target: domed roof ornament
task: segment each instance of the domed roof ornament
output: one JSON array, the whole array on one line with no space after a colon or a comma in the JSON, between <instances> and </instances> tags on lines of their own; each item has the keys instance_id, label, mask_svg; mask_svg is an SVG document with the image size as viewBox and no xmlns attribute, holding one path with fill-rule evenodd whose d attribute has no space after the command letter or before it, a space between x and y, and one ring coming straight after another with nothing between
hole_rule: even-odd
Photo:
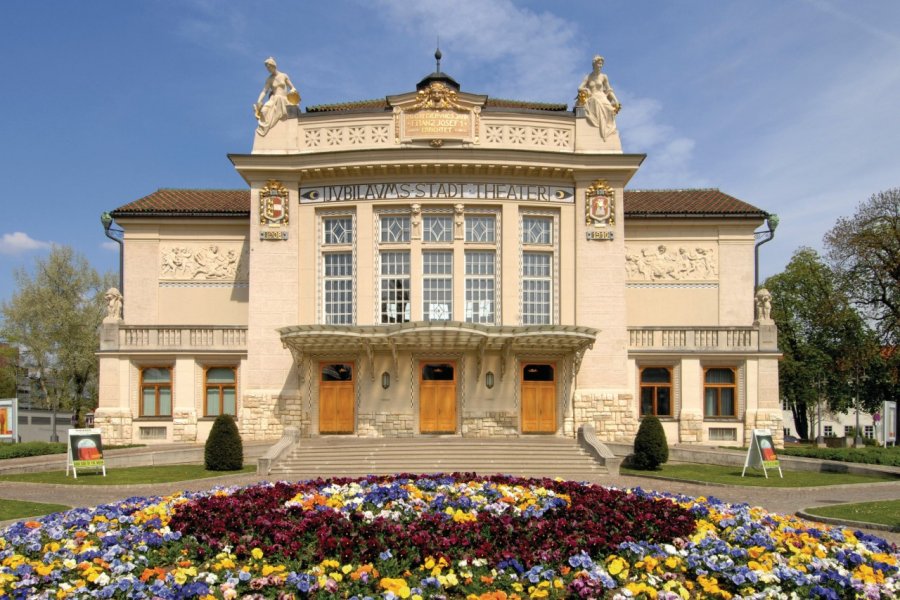
<instances>
[{"instance_id":1,"label":"domed roof ornament","mask_svg":"<svg viewBox=\"0 0 900 600\"><path fill-rule=\"evenodd\" d=\"M458 92L460 89L460 84L447 74L442 72L440 63L442 58L442 53L438 46L434 54L436 62L436 70L432 73L421 80L416 87L417 91L421 91L435 83L439 83Z\"/></svg>"}]
</instances>

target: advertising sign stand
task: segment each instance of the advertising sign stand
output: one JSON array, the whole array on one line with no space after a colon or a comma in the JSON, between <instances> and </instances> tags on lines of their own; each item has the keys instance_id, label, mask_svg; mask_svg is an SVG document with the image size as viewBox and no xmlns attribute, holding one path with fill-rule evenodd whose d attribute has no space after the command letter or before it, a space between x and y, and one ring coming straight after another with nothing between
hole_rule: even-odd
<instances>
[{"instance_id":1,"label":"advertising sign stand","mask_svg":"<svg viewBox=\"0 0 900 600\"><path fill-rule=\"evenodd\" d=\"M777 469L780 477L783 478L782 470L776 454L771 432L769 429L754 429L752 433L751 443L749 447L742 472L742 478L748 467L762 468L766 478L768 478L767 469Z\"/></svg>"},{"instance_id":2,"label":"advertising sign stand","mask_svg":"<svg viewBox=\"0 0 900 600\"><path fill-rule=\"evenodd\" d=\"M0 442L7 442L14 443L18 441L18 431L17 398L10 398L8 399L0 399Z\"/></svg>"},{"instance_id":3,"label":"advertising sign stand","mask_svg":"<svg viewBox=\"0 0 900 600\"><path fill-rule=\"evenodd\" d=\"M68 444L66 472L67 477L71 468L73 476L77 479L77 470L90 469L101 472L106 477L105 463L103 456L101 429L68 429Z\"/></svg>"}]
</instances>

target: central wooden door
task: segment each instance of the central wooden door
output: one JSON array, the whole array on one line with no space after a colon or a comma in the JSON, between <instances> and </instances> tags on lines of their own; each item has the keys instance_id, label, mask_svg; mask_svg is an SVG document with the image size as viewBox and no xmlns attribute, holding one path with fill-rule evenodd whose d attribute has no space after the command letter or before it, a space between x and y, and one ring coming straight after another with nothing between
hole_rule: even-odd
<instances>
[{"instance_id":1,"label":"central wooden door","mask_svg":"<svg viewBox=\"0 0 900 600\"><path fill-rule=\"evenodd\" d=\"M353 372L353 365L346 363L320 363L319 396L319 433L354 433L354 400L355 394Z\"/></svg>"},{"instance_id":2,"label":"central wooden door","mask_svg":"<svg viewBox=\"0 0 900 600\"><path fill-rule=\"evenodd\" d=\"M420 433L455 433L457 428L455 362L421 362L420 367L419 398L420 402Z\"/></svg>"},{"instance_id":3,"label":"central wooden door","mask_svg":"<svg viewBox=\"0 0 900 600\"><path fill-rule=\"evenodd\" d=\"M522 433L555 433L557 429L555 364L525 364L522 369L521 377L522 405Z\"/></svg>"}]
</instances>

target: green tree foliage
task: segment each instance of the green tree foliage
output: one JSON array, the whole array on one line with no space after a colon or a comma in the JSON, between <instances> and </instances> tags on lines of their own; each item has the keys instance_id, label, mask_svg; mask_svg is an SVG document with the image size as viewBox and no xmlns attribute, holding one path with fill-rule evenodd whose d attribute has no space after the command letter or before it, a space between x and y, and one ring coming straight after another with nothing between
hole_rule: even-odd
<instances>
[{"instance_id":1,"label":"green tree foliage","mask_svg":"<svg viewBox=\"0 0 900 600\"><path fill-rule=\"evenodd\" d=\"M229 471L240 470L243 466L243 451L242 442L239 432L232 416L228 415L219 415L214 422L206 442L204 455L205 469L213 471Z\"/></svg>"},{"instance_id":2,"label":"green tree foliage","mask_svg":"<svg viewBox=\"0 0 900 600\"><path fill-rule=\"evenodd\" d=\"M849 297L836 283L832 271L816 252L809 248L799 248L783 272L766 280L765 285L772 294L772 316L779 329L779 347L785 355L779 365L780 393L790 404L800 437L810 438L809 419L819 401L823 402L823 409L842 411L849 410L852 397L867 398L859 390L863 372L874 369L880 351L875 335L852 305ZM862 408L875 408L864 403Z\"/></svg>"},{"instance_id":3,"label":"green tree foliage","mask_svg":"<svg viewBox=\"0 0 900 600\"><path fill-rule=\"evenodd\" d=\"M17 392L17 385L18 353L15 349L7 345L0 343L0 398L11 398L16 396Z\"/></svg>"},{"instance_id":4,"label":"green tree foliage","mask_svg":"<svg viewBox=\"0 0 900 600\"><path fill-rule=\"evenodd\" d=\"M654 416L643 417L635 438L633 458L630 463L636 468L642 470L656 470L668 460L668 446L664 430L658 418Z\"/></svg>"},{"instance_id":5,"label":"green tree foliage","mask_svg":"<svg viewBox=\"0 0 900 600\"><path fill-rule=\"evenodd\" d=\"M96 400L98 361L95 353L99 350L98 328L105 312L104 292L112 280L112 276L101 277L80 254L65 246L54 246L47 257L36 260L33 271L17 270L15 276L18 288L11 299L0 306L3 320L0 336L22 351L24 364L38 377L37 388L49 406L72 409L80 415L88 403L93 406Z\"/></svg>"},{"instance_id":6,"label":"green tree foliage","mask_svg":"<svg viewBox=\"0 0 900 600\"><path fill-rule=\"evenodd\" d=\"M840 218L824 239L828 259L843 289L867 319L876 324L883 344L897 346L900 342L900 187L875 194L860 204L851 218Z\"/></svg>"}]
</instances>

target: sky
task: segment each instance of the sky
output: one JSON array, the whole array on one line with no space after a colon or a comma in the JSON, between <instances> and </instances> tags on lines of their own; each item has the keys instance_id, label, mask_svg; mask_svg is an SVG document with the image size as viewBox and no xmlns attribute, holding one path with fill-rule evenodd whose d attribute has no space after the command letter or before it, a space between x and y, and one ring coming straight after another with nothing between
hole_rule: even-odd
<instances>
[{"instance_id":1,"label":"sky","mask_svg":"<svg viewBox=\"0 0 900 600\"><path fill-rule=\"evenodd\" d=\"M434 51L439 38L443 70L457 80L464 91L517 100L571 104L595 53L606 57L604 70L624 107L617 120L625 152L648 154L628 189L715 187L781 218L774 241L760 248L760 279L780 272L801 245L822 249L822 238L840 216L851 216L859 203L878 191L900 186L900 2L888 0L586 0L582 1L444 0L366 0L225 2L217 0L89 1L10 0L0 4L0 208L0 302L15 293L15 269L29 269L56 244L73 246L99 271L118 271L118 247L104 236L99 215L162 188L245 188L226 154L250 152L255 124L251 108L266 77L263 59L272 55L302 93L303 106L377 98L413 90L416 82L434 70Z\"/></svg>"}]
</instances>

